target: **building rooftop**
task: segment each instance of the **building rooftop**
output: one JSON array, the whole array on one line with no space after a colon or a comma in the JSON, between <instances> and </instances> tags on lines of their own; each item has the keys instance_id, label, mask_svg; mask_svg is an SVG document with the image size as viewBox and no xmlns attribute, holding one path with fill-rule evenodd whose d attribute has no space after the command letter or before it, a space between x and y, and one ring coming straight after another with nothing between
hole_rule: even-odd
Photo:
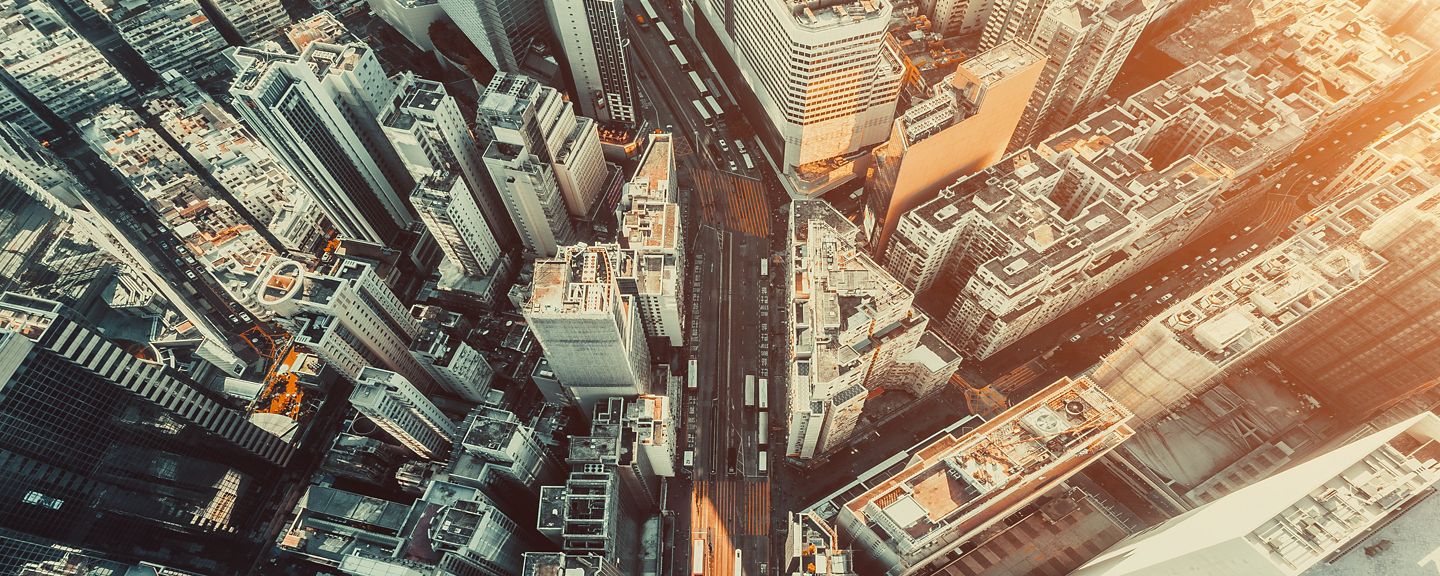
<instances>
[{"instance_id":1,"label":"building rooftop","mask_svg":"<svg viewBox=\"0 0 1440 576\"><path fill-rule=\"evenodd\" d=\"M784 1L788 3L796 22L802 29L819 31L865 23L884 25L889 19L892 6L888 0L770 0L775 2Z\"/></svg>"},{"instance_id":2,"label":"building rooftop","mask_svg":"<svg viewBox=\"0 0 1440 576\"><path fill-rule=\"evenodd\" d=\"M555 257L535 262L530 298L526 304L528 315L552 315L610 313L618 304L619 293L612 276L615 269L612 260L618 256L614 246L595 246L578 245L562 247Z\"/></svg>"}]
</instances>

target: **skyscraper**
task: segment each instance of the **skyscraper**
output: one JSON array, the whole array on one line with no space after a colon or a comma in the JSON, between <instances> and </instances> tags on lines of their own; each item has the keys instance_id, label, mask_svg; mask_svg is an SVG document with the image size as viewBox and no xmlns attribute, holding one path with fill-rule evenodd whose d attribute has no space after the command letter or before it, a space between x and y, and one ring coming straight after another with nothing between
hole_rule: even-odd
<instances>
[{"instance_id":1,"label":"skyscraper","mask_svg":"<svg viewBox=\"0 0 1440 576\"><path fill-rule=\"evenodd\" d=\"M553 28L557 33L575 85L575 92L583 115L605 122L636 124L638 116L634 79L629 60L628 18L623 0L591 0L580 2L569 0L544 0Z\"/></svg>"},{"instance_id":2,"label":"skyscraper","mask_svg":"<svg viewBox=\"0 0 1440 576\"><path fill-rule=\"evenodd\" d=\"M0 439L0 489L0 528L73 546L156 558L180 541L198 551L198 561L214 561L217 569L256 550L235 535L247 533L268 515L259 512L278 469L289 462L294 448L279 437L259 428L225 398L193 382L173 368L145 359L123 344L109 340L57 302L8 293L0 297L0 377L5 393L0 402L0 417L6 432Z\"/></svg>"},{"instance_id":3,"label":"skyscraper","mask_svg":"<svg viewBox=\"0 0 1440 576\"><path fill-rule=\"evenodd\" d=\"M651 387L650 355L645 340L645 333L634 296L622 295L615 277L617 251L615 247L577 245L561 248L556 257L535 262L531 294L523 312L530 327L544 350L554 374L587 413L593 410L597 402L612 396L632 396L648 392Z\"/></svg>"},{"instance_id":4,"label":"skyscraper","mask_svg":"<svg viewBox=\"0 0 1440 576\"><path fill-rule=\"evenodd\" d=\"M433 459L445 457L456 433L455 425L442 414L437 407L403 377L396 373L371 367L364 367L358 375L350 399L352 405L375 424L421 458Z\"/></svg>"},{"instance_id":5,"label":"skyscraper","mask_svg":"<svg viewBox=\"0 0 1440 576\"><path fill-rule=\"evenodd\" d=\"M1339 447L1124 540L1075 571L1072 576L1166 576L1186 574L1213 576L1295 576L1347 550L1355 541L1387 523L1434 492L1431 488L1440 477L1440 416L1424 413Z\"/></svg>"},{"instance_id":6,"label":"skyscraper","mask_svg":"<svg viewBox=\"0 0 1440 576\"><path fill-rule=\"evenodd\" d=\"M501 257L500 248L488 225L467 184L461 180L458 173L449 171L435 171L421 179L409 198L420 218L450 260L456 263L467 277L480 278L490 273Z\"/></svg>"},{"instance_id":7,"label":"skyscraper","mask_svg":"<svg viewBox=\"0 0 1440 576\"><path fill-rule=\"evenodd\" d=\"M987 168L1003 156L1006 143L1020 120L1025 100L1035 88L1044 60L1043 56L1020 42L1008 42L963 61L955 72L933 87L931 97L917 103L896 119L890 140L874 149L874 167L866 184L866 230L873 252L880 254L902 215L934 197L941 185L958 177Z\"/></svg>"},{"instance_id":8,"label":"skyscraper","mask_svg":"<svg viewBox=\"0 0 1440 576\"><path fill-rule=\"evenodd\" d=\"M897 96L904 73L898 48L887 33L894 6L887 0L828 0L800 3L777 0L697 0L686 5L686 25L720 78L728 80L726 88L755 127L764 152L780 167L791 188L804 195L816 196L856 176L856 153L887 138L895 113Z\"/></svg>"},{"instance_id":9,"label":"skyscraper","mask_svg":"<svg viewBox=\"0 0 1440 576\"><path fill-rule=\"evenodd\" d=\"M605 166L595 122L589 118L577 117L559 92L525 76L497 73L480 99L477 123L481 142L485 143L484 162L512 220L527 254L542 257L556 255L559 247L577 241L577 232L570 219L590 220L600 199L605 177Z\"/></svg>"},{"instance_id":10,"label":"skyscraper","mask_svg":"<svg viewBox=\"0 0 1440 576\"><path fill-rule=\"evenodd\" d=\"M230 90L235 107L246 123L318 201L340 235L376 243L393 243L415 219L403 195L414 188L414 179L405 171L376 121L381 107L394 90L371 50L363 44L335 45L314 41L298 56L239 47L230 54L239 68Z\"/></svg>"},{"instance_id":11,"label":"skyscraper","mask_svg":"<svg viewBox=\"0 0 1440 576\"><path fill-rule=\"evenodd\" d=\"M457 26L497 71L504 73L520 73L523 62L533 46L542 45L554 50L555 38L551 29L544 2L537 0L440 0L440 5Z\"/></svg>"},{"instance_id":12,"label":"skyscraper","mask_svg":"<svg viewBox=\"0 0 1440 576\"><path fill-rule=\"evenodd\" d=\"M1042 14L1033 35L1023 40L1045 55L1046 62L1035 91L1026 106L1024 116L1010 143L1010 149L1017 149L1069 126L1091 111L1101 101L1160 3L1156 0L1055 0Z\"/></svg>"}]
</instances>

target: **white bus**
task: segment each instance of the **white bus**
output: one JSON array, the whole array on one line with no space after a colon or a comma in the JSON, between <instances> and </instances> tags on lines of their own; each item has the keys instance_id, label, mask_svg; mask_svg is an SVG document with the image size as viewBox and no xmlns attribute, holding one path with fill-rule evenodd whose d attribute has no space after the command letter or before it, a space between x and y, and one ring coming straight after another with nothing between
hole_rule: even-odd
<instances>
[{"instance_id":1,"label":"white bus","mask_svg":"<svg viewBox=\"0 0 1440 576\"><path fill-rule=\"evenodd\" d=\"M757 443L762 451L768 446L768 412L759 412L757 420Z\"/></svg>"},{"instance_id":2,"label":"white bus","mask_svg":"<svg viewBox=\"0 0 1440 576\"><path fill-rule=\"evenodd\" d=\"M659 31L666 44L675 44L676 40L674 36L670 31L667 25L663 22L657 22L655 24L656 29Z\"/></svg>"},{"instance_id":3,"label":"white bus","mask_svg":"<svg viewBox=\"0 0 1440 576\"><path fill-rule=\"evenodd\" d=\"M764 377L758 378L758 407L762 412L768 410L768 379Z\"/></svg>"},{"instance_id":4,"label":"white bus","mask_svg":"<svg viewBox=\"0 0 1440 576\"><path fill-rule=\"evenodd\" d=\"M704 576L706 543L704 539L692 539L692 576Z\"/></svg>"},{"instance_id":5,"label":"white bus","mask_svg":"<svg viewBox=\"0 0 1440 576\"><path fill-rule=\"evenodd\" d=\"M755 376L751 375L747 375L745 378L745 388L744 393L745 405L747 408L751 408L755 407L756 383Z\"/></svg>"},{"instance_id":6,"label":"white bus","mask_svg":"<svg viewBox=\"0 0 1440 576\"><path fill-rule=\"evenodd\" d=\"M693 391L698 390L698 364L696 359L691 359L688 361L687 372L687 389Z\"/></svg>"},{"instance_id":7,"label":"white bus","mask_svg":"<svg viewBox=\"0 0 1440 576\"><path fill-rule=\"evenodd\" d=\"M684 450L682 456L682 461L683 467L688 469L693 467L694 463L694 450Z\"/></svg>"},{"instance_id":8,"label":"white bus","mask_svg":"<svg viewBox=\"0 0 1440 576\"><path fill-rule=\"evenodd\" d=\"M738 547L735 551L734 568L734 576L744 576L744 572L742 564L742 556L741 551Z\"/></svg>"},{"instance_id":9,"label":"white bus","mask_svg":"<svg viewBox=\"0 0 1440 576\"><path fill-rule=\"evenodd\" d=\"M688 70L690 67L688 60L678 46L673 44L668 47L672 53L672 55L677 62L681 70Z\"/></svg>"},{"instance_id":10,"label":"white bus","mask_svg":"<svg viewBox=\"0 0 1440 576\"><path fill-rule=\"evenodd\" d=\"M719 119L723 118L724 112L720 105L713 95L708 95L704 97L707 104L716 118Z\"/></svg>"},{"instance_id":11,"label":"white bus","mask_svg":"<svg viewBox=\"0 0 1440 576\"><path fill-rule=\"evenodd\" d=\"M693 100L692 103L694 107L700 116L704 125L707 126L714 126L714 121L703 103L699 100Z\"/></svg>"},{"instance_id":12,"label":"white bus","mask_svg":"<svg viewBox=\"0 0 1440 576\"><path fill-rule=\"evenodd\" d=\"M696 89L698 94L702 97L708 95L708 89L697 72L691 71L688 75Z\"/></svg>"},{"instance_id":13,"label":"white bus","mask_svg":"<svg viewBox=\"0 0 1440 576\"><path fill-rule=\"evenodd\" d=\"M658 22L658 15L649 0L640 0L640 3L643 9L643 14L647 22Z\"/></svg>"},{"instance_id":14,"label":"white bus","mask_svg":"<svg viewBox=\"0 0 1440 576\"><path fill-rule=\"evenodd\" d=\"M767 471L767 466L768 454L763 451L758 454L757 468L758 474L764 475Z\"/></svg>"},{"instance_id":15,"label":"white bus","mask_svg":"<svg viewBox=\"0 0 1440 576\"><path fill-rule=\"evenodd\" d=\"M744 164L747 170L754 170L755 166L753 161L751 155L746 152L741 155Z\"/></svg>"}]
</instances>

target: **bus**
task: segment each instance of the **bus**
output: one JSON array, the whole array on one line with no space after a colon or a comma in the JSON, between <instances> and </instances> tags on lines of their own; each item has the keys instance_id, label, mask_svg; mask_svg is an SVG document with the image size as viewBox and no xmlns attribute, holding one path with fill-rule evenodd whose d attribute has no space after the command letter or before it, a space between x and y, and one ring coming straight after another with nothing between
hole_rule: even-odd
<instances>
[{"instance_id":1,"label":"bus","mask_svg":"<svg viewBox=\"0 0 1440 576\"><path fill-rule=\"evenodd\" d=\"M741 155L743 163L747 170L754 170L755 166L751 156L748 152Z\"/></svg>"},{"instance_id":2,"label":"bus","mask_svg":"<svg viewBox=\"0 0 1440 576\"><path fill-rule=\"evenodd\" d=\"M698 364L696 359L689 359L687 367L687 389L694 391L698 390Z\"/></svg>"},{"instance_id":3,"label":"bus","mask_svg":"<svg viewBox=\"0 0 1440 576\"><path fill-rule=\"evenodd\" d=\"M751 408L755 407L755 403L756 383L755 376L751 375L747 375L745 378L745 388L744 393L745 405L747 408Z\"/></svg>"},{"instance_id":4,"label":"bus","mask_svg":"<svg viewBox=\"0 0 1440 576\"><path fill-rule=\"evenodd\" d=\"M676 43L676 39L664 22L659 22L657 21L655 25L656 28L660 33L663 39L667 45Z\"/></svg>"},{"instance_id":5,"label":"bus","mask_svg":"<svg viewBox=\"0 0 1440 576\"><path fill-rule=\"evenodd\" d=\"M692 540L692 576L704 576L706 543L704 539L697 538Z\"/></svg>"},{"instance_id":6,"label":"bus","mask_svg":"<svg viewBox=\"0 0 1440 576\"><path fill-rule=\"evenodd\" d=\"M757 420L757 443L762 452L768 445L768 412L759 412Z\"/></svg>"},{"instance_id":7,"label":"bus","mask_svg":"<svg viewBox=\"0 0 1440 576\"><path fill-rule=\"evenodd\" d=\"M692 103L694 107L700 116L704 125L707 126L714 126L714 121L703 103L699 100L693 100Z\"/></svg>"},{"instance_id":8,"label":"bus","mask_svg":"<svg viewBox=\"0 0 1440 576\"><path fill-rule=\"evenodd\" d=\"M672 55L677 62L681 70L688 70L690 67L688 60L678 46L673 44L668 47L672 53Z\"/></svg>"},{"instance_id":9,"label":"bus","mask_svg":"<svg viewBox=\"0 0 1440 576\"><path fill-rule=\"evenodd\" d=\"M763 451L758 454L757 468L757 472L762 475L766 474L767 468L768 454Z\"/></svg>"},{"instance_id":10,"label":"bus","mask_svg":"<svg viewBox=\"0 0 1440 576\"><path fill-rule=\"evenodd\" d=\"M768 258L760 260L760 274L763 278L768 276Z\"/></svg>"},{"instance_id":11,"label":"bus","mask_svg":"<svg viewBox=\"0 0 1440 576\"><path fill-rule=\"evenodd\" d=\"M658 22L658 15L649 0L640 0L640 5L642 6L644 18L648 21L653 21Z\"/></svg>"},{"instance_id":12,"label":"bus","mask_svg":"<svg viewBox=\"0 0 1440 576\"><path fill-rule=\"evenodd\" d=\"M689 77L696 89L698 94L702 96L702 97L708 95L708 89L697 72L693 71L689 71Z\"/></svg>"},{"instance_id":13,"label":"bus","mask_svg":"<svg viewBox=\"0 0 1440 576\"><path fill-rule=\"evenodd\" d=\"M742 558L741 549L737 548L735 551L734 568L734 576L744 576L744 572L742 562Z\"/></svg>"},{"instance_id":14,"label":"bus","mask_svg":"<svg viewBox=\"0 0 1440 576\"><path fill-rule=\"evenodd\" d=\"M768 379L764 377L758 379L758 407L761 412L768 410Z\"/></svg>"},{"instance_id":15,"label":"bus","mask_svg":"<svg viewBox=\"0 0 1440 576\"><path fill-rule=\"evenodd\" d=\"M720 105L713 95L706 95L705 100L707 104L716 118L719 119L723 119L724 112Z\"/></svg>"}]
</instances>

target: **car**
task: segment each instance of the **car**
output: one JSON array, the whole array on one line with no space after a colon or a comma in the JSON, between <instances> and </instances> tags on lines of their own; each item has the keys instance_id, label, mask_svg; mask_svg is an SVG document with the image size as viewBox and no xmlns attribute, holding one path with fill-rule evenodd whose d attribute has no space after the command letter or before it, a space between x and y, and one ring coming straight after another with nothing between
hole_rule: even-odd
<instances>
[{"instance_id":1,"label":"car","mask_svg":"<svg viewBox=\"0 0 1440 576\"><path fill-rule=\"evenodd\" d=\"M1207 251L1210 253L1214 253L1218 250L1216 248L1212 247Z\"/></svg>"},{"instance_id":2,"label":"car","mask_svg":"<svg viewBox=\"0 0 1440 576\"><path fill-rule=\"evenodd\" d=\"M1243 230L1245 232L1249 232L1252 230L1252 226L1245 226Z\"/></svg>"},{"instance_id":3,"label":"car","mask_svg":"<svg viewBox=\"0 0 1440 576\"><path fill-rule=\"evenodd\" d=\"M1160 302L1166 302L1172 299L1174 294L1170 293L1166 293L1157 301Z\"/></svg>"},{"instance_id":4,"label":"car","mask_svg":"<svg viewBox=\"0 0 1440 576\"><path fill-rule=\"evenodd\" d=\"M1073 342L1071 343L1077 342L1081 339L1081 335L1080 334L1076 334L1069 338L1069 342Z\"/></svg>"},{"instance_id":5,"label":"car","mask_svg":"<svg viewBox=\"0 0 1440 576\"><path fill-rule=\"evenodd\" d=\"M1100 322L1101 325L1106 325L1115 320L1116 316L1113 314L1111 314L1102 319Z\"/></svg>"},{"instance_id":6,"label":"car","mask_svg":"<svg viewBox=\"0 0 1440 576\"><path fill-rule=\"evenodd\" d=\"M1146 287L1145 285L1144 291L1148 291L1153 290L1153 286L1149 285L1147 285Z\"/></svg>"},{"instance_id":7,"label":"car","mask_svg":"<svg viewBox=\"0 0 1440 576\"><path fill-rule=\"evenodd\" d=\"M1230 235L1229 239L1232 240L1232 241L1237 239L1238 237L1238 235L1232 235L1234 234Z\"/></svg>"},{"instance_id":8,"label":"car","mask_svg":"<svg viewBox=\"0 0 1440 576\"><path fill-rule=\"evenodd\" d=\"M1119 301L1115 301L1113 305L1115 307L1119 307L1123 304Z\"/></svg>"},{"instance_id":9,"label":"car","mask_svg":"<svg viewBox=\"0 0 1440 576\"><path fill-rule=\"evenodd\" d=\"M1310 184L1317 186L1320 184L1320 180L1316 179L1318 180L1312 180L1312 183Z\"/></svg>"},{"instance_id":10,"label":"car","mask_svg":"<svg viewBox=\"0 0 1440 576\"><path fill-rule=\"evenodd\" d=\"M228 316L228 320L233 324L235 324L239 323L238 317L233 314L232 314Z\"/></svg>"},{"instance_id":11,"label":"car","mask_svg":"<svg viewBox=\"0 0 1440 576\"><path fill-rule=\"evenodd\" d=\"M1110 327L1106 327L1103 331L1103 333L1108 335L1109 334L1113 333L1115 329L1115 327L1111 326Z\"/></svg>"},{"instance_id":12,"label":"car","mask_svg":"<svg viewBox=\"0 0 1440 576\"><path fill-rule=\"evenodd\" d=\"M185 256L185 261L190 264L196 264L196 260L191 256Z\"/></svg>"},{"instance_id":13,"label":"car","mask_svg":"<svg viewBox=\"0 0 1440 576\"><path fill-rule=\"evenodd\" d=\"M1205 263L1208 265L1213 265L1218 261L1217 258L1212 257Z\"/></svg>"},{"instance_id":14,"label":"car","mask_svg":"<svg viewBox=\"0 0 1440 576\"><path fill-rule=\"evenodd\" d=\"M1171 280L1169 279L1171 278L1167 275L1163 276L1162 275L1161 281L1164 282Z\"/></svg>"},{"instance_id":15,"label":"car","mask_svg":"<svg viewBox=\"0 0 1440 576\"><path fill-rule=\"evenodd\" d=\"M724 139L719 139L718 144L719 148L724 151L729 151L729 142Z\"/></svg>"},{"instance_id":16,"label":"car","mask_svg":"<svg viewBox=\"0 0 1440 576\"><path fill-rule=\"evenodd\" d=\"M740 153L746 153L746 148L743 142L739 139L735 139L734 142L736 150Z\"/></svg>"},{"instance_id":17,"label":"car","mask_svg":"<svg viewBox=\"0 0 1440 576\"><path fill-rule=\"evenodd\" d=\"M1195 261L1199 261L1202 257L1203 256L1197 255L1194 259Z\"/></svg>"},{"instance_id":18,"label":"car","mask_svg":"<svg viewBox=\"0 0 1440 576\"><path fill-rule=\"evenodd\" d=\"M1255 250L1259 248L1258 244L1252 244L1251 246L1250 244L1249 250Z\"/></svg>"},{"instance_id":19,"label":"car","mask_svg":"<svg viewBox=\"0 0 1440 576\"><path fill-rule=\"evenodd\" d=\"M1133 300L1134 299L1138 297L1138 294L1134 293L1133 293L1129 295L1129 299Z\"/></svg>"},{"instance_id":20,"label":"car","mask_svg":"<svg viewBox=\"0 0 1440 576\"><path fill-rule=\"evenodd\" d=\"M737 163L733 160L728 161L728 169L733 172L734 171L738 171L738 167Z\"/></svg>"},{"instance_id":21,"label":"car","mask_svg":"<svg viewBox=\"0 0 1440 576\"><path fill-rule=\"evenodd\" d=\"M187 278L191 279L192 280L196 279L196 276L193 270L186 270L185 274L186 274Z\"/></svg>"},{"instance_id":22,"label":"car","mask_svg":"<svg viewBox=\"0 0 1440 576\"><path fill-rule=\"evenodd\" d=\"M1181 266L1181 270L1188 270L1190 266L1187 264Z\"/></svg>"},{"instance_id":23,"label":"car","mask_svg":"<svg viewBox=\"0 0 1440 576\"><path fill-rule=\"evenodd\" d=\"M182 259L180 258L174 258L174 263L176 267L182 267L184 263Z\"/></svg>"},{"instance_id":24,"label":"car","mask_svg":"<svg viewBox=\"0 0 1440 576\"><path fill-rule=\"evenodd\" d=\"M1095 316L1096 320L1101 319L1106 315L1103 312L1101 313L1097 313Z\"/></svg>"},{"instance_id":25,"label":"car","mask_svg":"<svg viewBox=\"0 0 1440 576\"><path fill-rule=\"evenodd\" d=\"M1236 254L1237 259L1238 258L1242 258L1248 255L1250 251L1246 250L1243 250Z\"/></svg>"}]
</instances>

